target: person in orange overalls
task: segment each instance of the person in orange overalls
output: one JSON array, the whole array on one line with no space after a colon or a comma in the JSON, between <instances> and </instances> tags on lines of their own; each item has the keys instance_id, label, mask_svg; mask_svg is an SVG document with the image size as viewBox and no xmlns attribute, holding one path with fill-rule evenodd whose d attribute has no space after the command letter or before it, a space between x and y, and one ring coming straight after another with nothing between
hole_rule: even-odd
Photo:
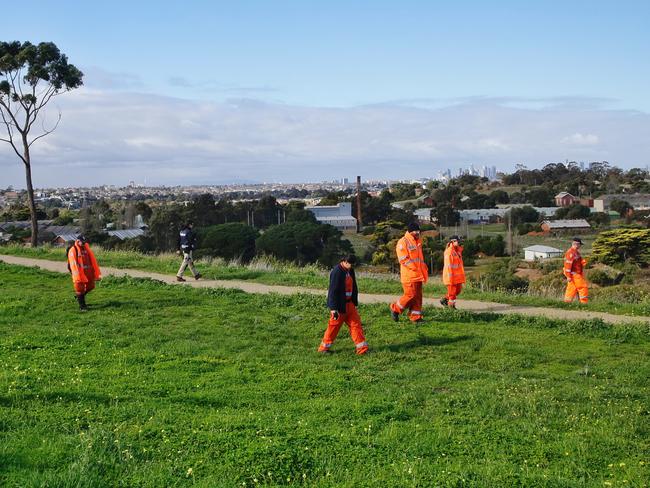
<instances>
[{"instance_id":1,"label":"person in orange overalls","mask_svg":"<svg viewBox=\"0 0 650 488\"><path fill-rule=\"evenodd\" d=\"M567 284L564 298L564 302L571 303L577 294L579 298L580 303L584 304L588 303L588 285L584 275L584 268L587 262L582 257L579 251L582 245L581 239L574 236L571 247L565 252L563 273L567 280Z\"/></svg>"},{"instance_id":2,"label":"person in orange overalls","mask_svg":"<svg viewBox=\"0 0 650 488\"><path fill-rule=\"evenodd\" d=\"M87 308L85 297L88 293L94 289L96 280L101 280L101 272L94 255L87 242L86 238L81 234L69 249L67 257L68 261L68 268L71 274L77 300L79 304L80 311L85 312Z\"/></svg>"},{"instance_id":3,"label":"person in orange overalls","mask_svg":"<svg viewBox=\"0 0 650 488\"><path fill-rule=\"evenodd\" d=\"M356 354L361 355L365 354L369 348L365 338L360 316L357 310L358 302L358 291L355 274L353 268L356 263L356 257L351 254L342 258L340 262L330 271L330 282L328 292L327 304L330 311L329 322L318 350L321 353L331 353L330 349L336 338L343 323L348 325L351 337L355 345Z\"/></svg>"},{"instance_id":4,"label":"person in orange overalls","mask_svg":"<svg viewBox=\"0 0 650 488\"><path fill-rule=\"evenodd\" d=\"M397 257L400 264L400 278L403 289L403 295L394 303L390 305L392 319L397 322L401 313L408 308L408 318L415 323L423 323L422 310L423 285L428 281L428 268L423 258L422 245L420 238L420 228L417 222L413 222L408 225L407 232L398 242L396 246Z\"/></svg>"},{"instance_id":5,"label":"person in orange overalls","mask_svg":"<svg viewBox=\"0 0 650 488\"><path fill-rule=\"evenodd\" d=\"M456 308L456 298L461 293L462 287L466 280L465 275L462 254L463 249L460 243L460 238L455 235L450 238L444 253L443 284L447 285L447 293L440 301L441 304L450 308Z\"/></svg>"}]
</instances>

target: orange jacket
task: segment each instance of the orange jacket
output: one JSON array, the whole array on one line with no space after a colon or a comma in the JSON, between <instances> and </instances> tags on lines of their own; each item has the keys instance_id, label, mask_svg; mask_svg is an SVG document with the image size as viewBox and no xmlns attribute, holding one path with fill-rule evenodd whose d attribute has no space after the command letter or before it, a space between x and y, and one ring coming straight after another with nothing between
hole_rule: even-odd
<instances>
[{"instance_id":1,"label":"orange jacket","mask_svg":"<svg viewBox=\"0 0 650 488\"><path fill-rule=\"evenodd\" d=\"M464 284L466 280L462 256L463 249L461 246L455 247L452 242L449 242L445 250L444 254L443 283L446 285Z\"/></svg>"},{"instance_id":2,"label":"orange jacket","mask_svg":"<svg viewBox=\"0 0 650 488\"><path fill-rule=\"evenodd\" d=\"M401 282L406 283L422 282L426 283L428 279L428 269L423 257L422 246L421 240L415 240L408 232L397 242L396 249L397 258L400 264L400 274Z\"/></svg>"},{"instance_id":3,"label":"orange jacket","mask_svg":"<svg viewBox=\"0 0 650 488\"><path fill-rule=\"evenodd\" d=\"M584 266L586 266L586 260L582 258L582 257L578 250L577 250L572 247L565 253L563 273L568 279L572 279L574 275L583 275Z\"/></svg>"},{"instance_id":4,"label":"orange jacket","mask_svg":"<svg viewBox=\"0 0 650 488\"><path fill-rule=\"evenodd\" d=\"M94 255L88 244L77 240L68 252L68 262L73 282L76 283L86 283L101 279L101 272Z\"/></svg>"}]
</instances>

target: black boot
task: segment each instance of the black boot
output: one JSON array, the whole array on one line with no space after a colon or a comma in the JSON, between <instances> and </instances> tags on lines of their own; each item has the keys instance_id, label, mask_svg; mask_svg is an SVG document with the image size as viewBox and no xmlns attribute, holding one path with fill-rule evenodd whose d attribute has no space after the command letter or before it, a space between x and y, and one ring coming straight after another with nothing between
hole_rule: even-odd
<instances>
[{"instance_id":1,"label":"black boot","mask_svg":"<svg viewBox=\"0 0 650 488\"><path fill-rule=\"evenodd\" d=\"M87 311L87 306L85 300L85 294L83 294L77 296L77 300L79 304L80 311L84 312Z\"/></svg>"}]
</instances>

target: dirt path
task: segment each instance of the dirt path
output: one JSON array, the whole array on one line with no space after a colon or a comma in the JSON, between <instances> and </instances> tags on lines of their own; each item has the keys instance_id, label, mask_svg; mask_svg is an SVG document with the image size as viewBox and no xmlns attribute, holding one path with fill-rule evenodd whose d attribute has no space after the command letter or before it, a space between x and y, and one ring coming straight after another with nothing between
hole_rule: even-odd
<instances>
[{"instance_id":1,"label":"dirt path","mask_svg":"<svg viewBox=\"0 0 650 488\"><path fill-rule=\"evenodd\" d=\"M460 309L475 312L488 312L504 314L517 314L531 316L541 316L556 319L578 320L587 319L601 319L606 322L614 324L636 323L641 322L650 323L650 317L641 316L635 317L600 312L511 305L501 303L459 299L456 306ZM172 285L189 286L198 288L215 287L242 290L249 293L271 293L286 294L305 293L326 296L325 290L275 285L267 285L253 282L230 280L213 280L203 279L196 281L189 279L184 283L177 282L175 276L139 270L102 267L103 276L150 278ZM37 267L46 270L68 274L65 262L36 259L4 255L0 255L0 261L11 264ZM396 299L396 295L368 294L360 293L359 297L360 303L383 303L388 304ZM425 298L423 304L440 307L438 298Z\"/></svg>"}]
</instances>

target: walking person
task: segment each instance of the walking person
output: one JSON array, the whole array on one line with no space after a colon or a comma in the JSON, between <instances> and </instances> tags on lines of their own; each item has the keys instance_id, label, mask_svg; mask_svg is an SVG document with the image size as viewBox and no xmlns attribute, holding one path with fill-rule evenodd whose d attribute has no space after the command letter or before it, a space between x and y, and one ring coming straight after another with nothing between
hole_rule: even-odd
<instances>
[{"instance_id":1,"label":"walking person","mask_svg":"<svg viewBox=\"0 0 650 488\"><path fill-rule=\"evenodd\" d=\"M201 275L194 266L193 257L192 255L196 245L196 235L193 231L193 222L187 222L179 233L178 246L178 250L183 256L183 260L176 276L178 282L183 282L187 281L182 277L188 265L194 277L197 281L201 276Z\"/></svg>"},{"instance_id":2,"label":"walking person","mask_svg":"<svg viewBox=\"0 0 650 488\"><path fill-rule=\"evenodd\" d=\"M330 313L328 325L318 350L321 353L331 353L330 349L336 338L343 323L347 324L353 341L355 345L356 354L361 355L368 351L368 344L365 338L360 316L357 310L358 302L358 290L355 273L353 268L356 263L356 257L351 254L342 258L340 262L330 271L330 281L328 291L327 303Z\"/></svg>"},{"instance_id":3,"label":"walking person","mask_svg":"<svg viewBox=\"0 0 650 488\"><path fill-rule=\"evenodd\" d=\"M413 222L408 225L406 234L398 242L396 246L397 257L400 264L400 278L403 289L403 296L390 306L392 319L397 322L401 313L409 308L408 317L414 323L423 323L422 310L423 285L428 281L428 269L423 257L422 244L420 237L420 228L418 222Z\"/></svg>"},{"instance_id":4,"label":"walking person","mask_svg":"<svg viewBox=\"0 0 650 488\"><path fill-rule=\"evenodd\" d=\"M580 250L583 244L581 238L575 237L572 240L572 244L565 254L564 260L563 275L567 278L567 282L564 299L564 302L571 303L578 294L580 304L584 304L588 303L589 296L588 291L588 284L584 276L584 268L586 265L586 260L581 257Z\"/></svg>"},{"instance_id":5,"label":"walking person","mask_svg":"<svg viewBox=\"0 0 650 488\"><path fill-rule=\"evenodd\" d=\"M462 287L466 280L462 255L463 248L460 244L460 239L457 235L453 235L449 240L444 253L443 280L443 284L447 286L447 294L439 302L444 306L455 309L457 296L461 293Z\"/></svg>"},{"instance_id":6,"label":"walking person","mask_svg":"<svg viewBox=\"0 0 650 488\"><path fill-rule=\"evenodd\" d=\"M67 253L68 269L70 271L77 301L79 305L80 311L85 312L88 308L85 299L86 295L95 288L95 282L102 279L101 272L93 252L90 248L86 238L81 234L68 249Z\"/></svg>"}]
</instances>

